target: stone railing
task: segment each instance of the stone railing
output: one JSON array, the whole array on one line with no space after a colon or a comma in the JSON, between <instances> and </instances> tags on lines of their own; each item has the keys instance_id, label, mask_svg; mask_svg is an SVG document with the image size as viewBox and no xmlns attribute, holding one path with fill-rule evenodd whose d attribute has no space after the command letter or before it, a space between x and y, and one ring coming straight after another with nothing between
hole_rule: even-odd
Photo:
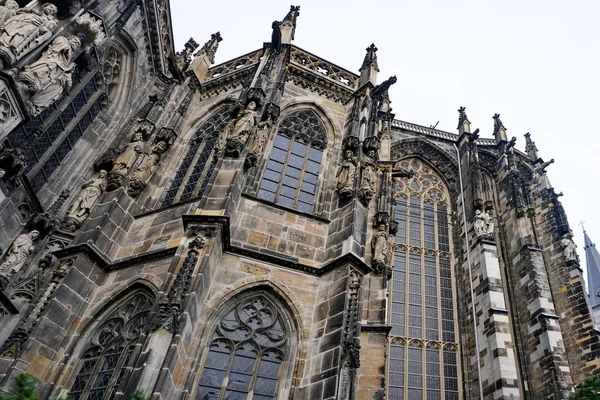
<instances>
[{"instance_id":1,"label":"stone railing","mask_svg":"<svg viewBox=\"0 0 600 400\"><path fill-rule=\"evenodd\" d=\"M358 81L358 75L337 66L322 59L295 46L293 46L291 50L291 62L300 67L315 72L324 78L325 78L345 87L353 90L357 89Z\"/></svg>"},{"instance_id":2,"label":"stone railing","mask_svg":"<svg viewBox=\"0 0 600 400\"><path fill-rule=\"evenodd\" d=\"M221 77L247 68L255 65L259 63L262 57L263 51L264 50L260 49L226 62L215 66L209 69L206 80L211 80L216 79Z\"/></svg>"}]
</instances>

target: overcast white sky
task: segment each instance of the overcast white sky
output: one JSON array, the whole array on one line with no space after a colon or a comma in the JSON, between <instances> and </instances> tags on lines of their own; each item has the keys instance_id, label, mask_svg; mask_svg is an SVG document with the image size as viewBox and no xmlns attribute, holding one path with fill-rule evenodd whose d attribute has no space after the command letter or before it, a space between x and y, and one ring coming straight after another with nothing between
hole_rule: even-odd
<instances>
[{"instance_id":1,"label":"overcast white sky","mask_svg":"<svg viewBox=\"0 0 600 400\"><path fill-rule=\"evenodd\" d=\"M585 228L593 240L600 242L600 215L598 211L600 196L600 140L597 126L600 104L600 0L534 0L412 1L300 0L293 4L301 6L294 44L348 70L358 72L367 46L373 42L379 49L380 82L395 74L399 81L389 90L393 109L398 119L429 126L439 121L438 129L456 132L458 106L465 106L473 129L480 128L482 137L492 137L493 113L500 113L509 137L516 136L518 149L524 150L524 133L530 132L544 160L554 158L556 162L548 168L549 177L557 192L565 192L562 200L574 233L580 256L584 262L583 236L579 221L586 220ZM270 39L272 20L282 20L292 3L281 1L225 1L171 0L176 47L179 51L191 36L202 45L217 30L224 36L215 59L218 64L259 48Z\"/></svg>"}]
</instances>

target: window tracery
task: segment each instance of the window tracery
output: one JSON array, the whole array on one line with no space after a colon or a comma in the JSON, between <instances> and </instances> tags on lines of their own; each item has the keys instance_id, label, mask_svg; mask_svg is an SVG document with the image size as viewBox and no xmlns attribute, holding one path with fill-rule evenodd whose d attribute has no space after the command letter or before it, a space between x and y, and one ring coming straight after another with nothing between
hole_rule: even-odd
<instances>
[{"instance_id":1,"label":"window tracery","mask_svg":"<svg viewBox=\"0 0 600 400\"><path fill-rule=\"evenodd\" d=\"M415 172L412 178L397 178L395 186L395 218L399 226L395 241L390 314L392 328L389 352L388 397L396 399L459 399L457 366L458 348L456 334L455 309L454 305L455 293L452 280L452 256L450 249L448 210L450 199L448 190L437 174L429 167L417 159L399 161L398 166Z\"/></svg>"},{"instance_id":2,"label":"window tracery","mask_svg":"<svg viewBox=\"0 0 600 400\"><path fill-rule=\"evenodd\" d=\"M313 110L303 109L289 114L282 119L258 190L257 197L306 212L312 212L315 204L318 182L323 154L326 144L326 130L321 120Z\"/></svg>"},{"instance_id":3,"label":"window tracery","mask_svg":"<svg viewBox=\"0 0 600 400\"><path fill-rule=\"evenodd\" d=\"M230 399L234 400L250 398L248 393L252 393L252 400L266 400L273 399L277 396L283 371L283 363L289 360L290 346L290 331L286 324L289 318L264 292L256 292L241 298L227 308L216 325L201 376L196 400Z\"/></svg>"},{"instance_id":4,"label":"window tracery","mask_svg":"<svg viewBox=\"0 0 600 400\"><path fill-rule=\"evenodd\" d=\"M128 372L134 361L134 352L135 346L141 334L151 321L151 312L154 301L152 295L146 291L138 290L123 300L110 312L93 332L89 341L78 364L78 372L69 392L73 400L100 400L112 399L120 384L128 379Z\"/></svg>"},{"instance_id":5,"label":"window tracery","mask_svg":"<svg viewBox=\"0 0 600 400\"><path fill-rule=\"evenodd\" d=\"M231 118L229 111L229 107L225 106L220 108L203 123L196 131L188 146L188 150L167 192L162 204L163 207L195 197L201 197L210 179L210 173L214 168L217 158L215 154L215 146L221 133Z\"/></svg>"},{"instance_id":6,"label":"window tracery","mask_svg":"<svg viewBox=\"0 0 600 400\"><path fill-rule=\"evenodd\" d=\"M64 91L61 97L29 122L22 124L10 133L6 139L10 147L15 148L34 138L34 133L38 133L35 142L25 154L27 166L26 172L30 179L34 190L39 191L70 152L101 111L103 102L102 94L107 93L109 98L113 97L120 80L120 66L124 55L112 45L108 51L102 66L90 71L77 72L72 75L72 88L68 93Z\"/></svg>"}]
</instances>

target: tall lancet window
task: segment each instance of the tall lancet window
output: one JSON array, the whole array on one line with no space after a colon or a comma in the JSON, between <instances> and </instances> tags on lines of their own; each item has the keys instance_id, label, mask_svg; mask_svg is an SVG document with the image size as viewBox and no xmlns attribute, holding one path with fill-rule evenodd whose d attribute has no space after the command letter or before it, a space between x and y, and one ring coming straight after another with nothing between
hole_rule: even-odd
<instances>
[{"instance_id":1,"label":"tall lancet window","mask_svg":"<svg viewBox=\"0 0 600 400\"><path fill-rule=\"evenodd\" d=\"M257 197L305 212L313 212L317 191L318 181L324 149L326 145L326 130L321 120L313 110L304 109L290 113L285 116L280 123L274 142L260 185Z\"/></svg>"},{"instance_id":2,"label":"tall lancet window","mask_svg":"<svg viewBox=\"0 0 600 400\"><path fill-rule=\"evenodd\" d=\"M236 299L221 312L212 336L201 375L196 400L222 400L226 399L239 400L267 400L274 399L282 393L281 379L286 373L285 366L290 364L290 350L292 339L292 328L288 325L291 318L266 292L253 292Z\"/></svg>"},{"instance_id":3,"label":"tall lancet window","mask_svg":"<svg viewBox=\"0 0 600 400\"><path fill-rule=\"evenodd\" d=\"M390 318L392 327L389 351L388 386L388 398L414 400L459 399L458 354L455 295L452 272L452 259L450 238L449 211L450 197L447 189L440 177L429 167L417 159L400 161L400 167L414 171L413 178L401 178L396 181L396 208L395 219L400 224L395 240L393 273L391 289L391 305Z\"/></svg>"},{"instance_id":4,"label":"tall lancet window","mask_svg":"<svg viewBox=\"0 0 600 400\"><path fill-rule=\"evenodd\" d=\"M215 147L217 143L219 135L225 128L230 119L230 108L226 106L220 108L203 123L199 127L190 141L188 145L188 149L178 170L169 188L163 201L162 206L166 206L193 198L202 196L210 179L211 172L214 168L217 158L215 154Z\"/></svg>"},{"instance_id":5,"label":"tall lancet window","mask_svg":"<svg viewBox=\"0 0 600 400\"><path fill-rule=\"evenodd\" d=\"M139 337L150 322L154 295L144 290L136 290L113 307L92 332L89 341L75 367L78 372L73 384L69 392L70 397L74 400L104 400L113 399L120 387L127 384L136 356L135 350Z\"/></svg>"},{"instance_id":6,"label":"tall lancet window","mask_svg":"<svg viewBox=\"0 0 600 400\"><path fill-rule=\"evenodd\" d=\"M64 159L73 149L75 145L84 135L89 127L102 110L102 104L113 100L121 79L121 69L125 56L118 48L111 44L105 51L101 64L96 65L95 69L90 71L77 69L73 72L71 89L62 93L61 97L28 122L20 125L8 135L7 142L11 148L22 147L25 143L34 139L33 133L40 132L29 150L25 155L27 163L26 173L31 181L33 187L37 192L47 183L52 175L62 163Z\"/></svg>"}]
</instances>

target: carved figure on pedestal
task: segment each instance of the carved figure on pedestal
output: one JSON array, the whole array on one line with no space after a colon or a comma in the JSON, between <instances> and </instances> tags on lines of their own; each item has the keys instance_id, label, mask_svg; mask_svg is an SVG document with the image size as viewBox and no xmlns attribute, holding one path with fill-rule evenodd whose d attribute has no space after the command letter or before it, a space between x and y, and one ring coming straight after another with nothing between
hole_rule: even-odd
<instances>
[{"instance_id":1,"label":"carved figure on pedestal","mask_svg":"<svg viewBox=\"0 0 600 400\"><path fill-rule=\"evenodd\" d=\"M39 231L33 229L30 233L22 234L17 237L8 251L7 256L4 261L0 266L0 276L8 279L9 276L16 272L18 272L25 262L27 258L35 249L33 245L34 240L39 236Z\"/></svg>"},{"instance_id":2,"label":"carved figure on pedestal","mask_svg":"<svg viewBox=\"0 0 600 400\"><path fill-rule=\"evenodd\" d=\"M9 66L40 45L52 36L52 30L57 25L58 21L56 17L57 13L57 8L54 4L48 3L44 3L39 11L34 9L20 9L12 16L6 20L4 24L0 29L0 57L5 63L4 67Z\"/></svg>"},{"instance_id":3,"label":"carved figure on pedestal","mask_svg":"<svg viewBox=\"0 0 600 400\"><path fill-rule=\"evenodd\" d=\"M81 46L81 42L79 38L75 36L68 37L58 36L42 55L39 60L24 68L19 75L19 80L27 86L30 97L26 102L30 113L35 116L51 104L58 99L64 90L69 90L72 83L72 74L75 69L75 63L71 62L74 52L78 50Z\"/></svg>"},{"instance_id":4,"label":"carved figure on pedestal","mask_svg":"<svg viewBox=\"0 0 600 400\"><path fill-rule=\"evenodd\" d=\"M19 8L19 6L17 2L13 0L5 0L4 5L0 6L0 27L3 27L7 20L14 16Z\"/></svg>"},{"instance_id":5,"label":"carved figure on pedestal","mask_svg":"<svg viewBox=\"0 0 600 400\"><path fill-rule=\"evenodd\" d=\"M154 173L159 164L161 158L167 148L167 143L161 140L155 144L150 154L145 155L142 161L133 174L129 183L128 194L131 196L137 196L145 187Z\"/></svg>"},{"instance_id":6,"label":"carved figure on pedestal","mask_svg":"<svg viewBox=\"0 0 600 400\"><path fill-rule=\"evenodd\" d=\"M386 263L388 256L389 249L388 236L386 232L386 228L385 224L379 224L378 227L378 231L374 233L373 237L371 241L372 251L372 265L378 273L388 275L392 272L391 271Z\"/></svg>"},{"instance_id":7,"label":"carved figure on pedestal","mask_svg":"<svg viewBox=\"0 0 600 400\"><path fill-rule=\"evenodd\" d=\"M348 149L346 150L344 158L341 163L338 171L336 175L338 179L337 186L338 194L342 200L347 200L352 197L354 190L355 177L357 161L353 151Z\"/></svg>"},{"instance_id":8,"label":"carved figure on pedestal","mask_svg":"<svg viewBox=\"0 0 600 400\"><path fill-rule=\"evenodd\" d=\"M141 132L135 132L130 143L126 144L121 154L115 159L113 168L109 174L108 177L107 191L115 190L120 187L124 179L137 159L144 151L144 147L143 136Z\"/></svg>"},{"instance_id":9,"label":"carved figure on pedestal","mask_svg":"<svg viewBox=\"0 0 600 400\"><path fill-rule=\"evenodd\" d=\"M369 203L373 196L375 190L375 186L377 178L375 159L376 157L376 153L374 150L370 150L364 158L362 162L362 173L359 192L359 197L365 205Z\"/></svg>"},{"instance_id":10,"label":"carved figure on pedestal","mask_svg":"<svg viewBox=\"0 0 600 400\"><path fill-rule=\"evenodd\" d=\"M225 129L226 137L225 156L235 158L239 158L240 155L248 138L252 134L256 124L257 114L256 110L257 106L256 102L252 100L247 104L245 109L239 114L235 121L229 123Z\"/></svg>"},{"instance_id":11,"label":"carved figure on pedestal","mask_svg":"<svg viewBox=\"0 0 600 400\"><path fill-rule=\"evenodd\" d=\"M576 246L575 244L570 237L566 236L561 239L561 245L563 248L563 253L567 262L572 261L578 261L578 258L576 250Z\"/></svg>"},{"instance_id":12,"label":"carved figure on pedestal","mask_svg":"<svg viewBox=\"0 0 600 400\"><path fill-rule=\"evenodd\" d=\"M83 221L88 218L91 208L95 205L99 198L106 188L106 177L107 173L105 170L101 170L96 177L93 178L83 184L82 189L77 196L75 201L70 208L63 222L63 229L73 232L80 227Z\"/></svg>"},{"instance_id":13,"label":"carved figure on pedestal","mask_svg":"<svg viewBox=\"0 0 600 400\"><path fill-rule=\"evenodd\" d=\"M491 210L487 210L484 216L485 217L486 227L486 234L491 237L495 236L494 235L494 222L493 218L491 214Z\"/></svg>"},{"instance_id":14,"label":"carved figure on pedestal","mask_svg":"<svg viewBox=\"0 0 600 400\"><path fill-rule=\"evenodd\" d=\"M273 124L270 114L267 120L259 123L258 122L257 128L258 128L254 137L254 140L250 151L246 157L245 164L245 168L250 168L254 166L258 160L258 156L264 152L265 147L268 140L270 130Z\"/></svg>"}]
</instances>

